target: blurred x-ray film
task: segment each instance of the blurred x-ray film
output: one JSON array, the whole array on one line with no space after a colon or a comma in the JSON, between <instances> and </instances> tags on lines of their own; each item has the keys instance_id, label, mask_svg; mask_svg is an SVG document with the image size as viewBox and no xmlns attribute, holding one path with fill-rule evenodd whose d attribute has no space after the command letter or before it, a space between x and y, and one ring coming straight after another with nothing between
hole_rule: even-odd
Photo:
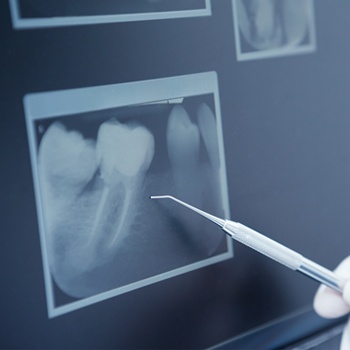
<instances>
[{"instance_id":1,"label":"blurred x-ray film","mask_svg":"<svg viewBox=\"0 0 350 350\"><path fill-rule=\"evenodd\" d=\"M313 0L232 0L237 60L241 61L290 55L297 54L311 53L316 51L316 42Z\"/></svg>"},{"instance_id":2,"label":"blurred x-ray film","mask_svg":"<svg viewBox=\"0 0 350 350\"><path fill-rule=\"evenodd\" d=\"M17 29L24 29L46 27L66 26L124 22L136 21L205 16L211 16L211 5L210 0L131 0L97 0L31 0L9 0L13 27Z\"/></svg>"}]
</instances>

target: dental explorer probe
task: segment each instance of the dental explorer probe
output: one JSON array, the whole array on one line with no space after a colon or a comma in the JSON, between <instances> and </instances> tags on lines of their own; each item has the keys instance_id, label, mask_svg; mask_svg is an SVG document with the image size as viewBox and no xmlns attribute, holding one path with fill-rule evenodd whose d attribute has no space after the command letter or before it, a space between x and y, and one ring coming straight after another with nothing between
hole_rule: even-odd
<instances>
[{"instance_id":1,"label":"dental explorer probe","mask_svg":"<svg viewBox=\"0 0 350 350\"><path fill-rule=\"evenodd\" d=\"M341 293L343 292L344 282L333 272L304 257L300 254L265 236L244 225L234 221L222 219L210 214L169 195L161 195L159 196L151 196L150 199L170 199L192 210L221 227L230 237L278 262L295 271L297 271Z\"/></svg>"}]
</instances>

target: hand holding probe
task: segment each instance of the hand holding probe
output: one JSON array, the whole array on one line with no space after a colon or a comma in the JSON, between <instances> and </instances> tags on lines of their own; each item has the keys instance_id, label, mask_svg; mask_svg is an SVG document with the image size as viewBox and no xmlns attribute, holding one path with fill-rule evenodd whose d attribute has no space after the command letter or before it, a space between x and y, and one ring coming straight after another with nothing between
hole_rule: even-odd
<instances>
[{"instance_id":1,"label":"hand holding probe","mask_svg":"<svg viewBox=\"0 0 350 350\"><path fill-rule=\"evenodd\" d=\"M300 254L267 237L260 233L240 223L233 221L220 218L205 212L174 197L169 195L163 195L159 196L151 196L150 199L170 199L196 212L202 216L220 226L225 233L229 235L232 239L236 240L295 271L297 271L333 289L341 293L342 293L345 281L341 280L335 273L308 259L304 257Z\"/></svg>"}]
</instances>

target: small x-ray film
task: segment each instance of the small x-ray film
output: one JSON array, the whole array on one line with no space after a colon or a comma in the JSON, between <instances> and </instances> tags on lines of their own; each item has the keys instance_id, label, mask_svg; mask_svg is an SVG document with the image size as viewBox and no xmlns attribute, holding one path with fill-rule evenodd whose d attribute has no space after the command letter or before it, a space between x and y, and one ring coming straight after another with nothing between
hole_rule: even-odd
<instances>
[{"instance_id":1,"label":"small x-ray film","mask_svg":"<svg viewBox=\"0 0 350 350\"><path fill-rule=\"evenodd\" d=\"M17 29L64 26L134 21L188 17L207 16L211 15L211 9L210 0L106 0L16 0L9 0L13 25Z\"/></svg>"},{"instance_id":2,"label":"small x-ray film","mask_svg":"<svg viewBox=\"0 0 350 350\"><path fill-rule=\"evenodd\" d=\"M24 100L38 215L49 317L57 316L96 302L190 271L233 257L232 242L219 228L195 213L171 201L153 201L148 198L152 195L171 194L214 215L229 218L229 212L218 86L216 72L204 73L146 81L31 94L25 96Z\"/></svg>"},{"instance_id":3,"label":"small x-ray film","mask_svg":"<svg viewBox=\"0 0 350 350\"><path fill-rule=\"evenodd\" d=\"M239 61L282 56L315 52L316 50L316 43L313 0L232 0L237 60Z\"/></svg>"}]
</instances>

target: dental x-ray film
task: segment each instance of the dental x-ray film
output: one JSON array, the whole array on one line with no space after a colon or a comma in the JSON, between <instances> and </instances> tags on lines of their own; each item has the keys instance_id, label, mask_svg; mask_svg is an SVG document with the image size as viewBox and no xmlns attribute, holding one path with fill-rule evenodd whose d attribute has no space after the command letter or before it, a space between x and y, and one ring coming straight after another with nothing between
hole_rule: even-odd
<instances>
[{"instance_id":1,"label":"dental x-ray film","mask_svg":"<svg viewBox=\"0 0 350 350\"><path fill-rule=\"evenodd\" d=\"M24 99L38 214L49 316L53 317L108 298L232 257L232 242L220 230L204 219L174 204L151 201L149 195L169 193L215 215L228 218L229 214L219 97L216 73L210 72L155 80L31 94Z\"/></svg>"}]
</instances>

